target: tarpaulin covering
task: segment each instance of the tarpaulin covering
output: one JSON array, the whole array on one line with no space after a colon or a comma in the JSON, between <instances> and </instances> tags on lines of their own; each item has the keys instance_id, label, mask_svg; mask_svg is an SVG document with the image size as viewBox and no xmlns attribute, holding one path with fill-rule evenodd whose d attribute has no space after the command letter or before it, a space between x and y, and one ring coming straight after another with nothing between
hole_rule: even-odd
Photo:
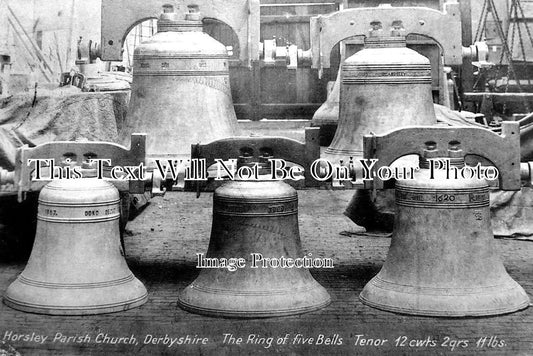
<instances>
[{"instance_id":1,"label":"tarpaulin covering","mask_svg":"<svg viewBox=\"0 0 533 356\"><path fill-rule=\"evenodd\" d=\"M14 166L16 149L24 144L33 146L52 141L97 141L118 142L118 131L125 118L129 96L129 91L83 93L76 87L64 87L53 90L37 90L37 96L32 93L17 94L0 102L0 167L11 170Z\"/></svg>"}]
</instances>

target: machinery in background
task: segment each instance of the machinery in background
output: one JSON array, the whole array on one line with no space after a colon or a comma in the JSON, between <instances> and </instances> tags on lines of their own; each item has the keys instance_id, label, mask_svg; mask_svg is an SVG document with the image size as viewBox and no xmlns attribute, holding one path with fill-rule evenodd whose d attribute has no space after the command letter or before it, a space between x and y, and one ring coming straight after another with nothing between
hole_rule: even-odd
<instances>
[{"instance_id":1,"label":"machinery in background","mask_svg":"<svg viewBox=\"0 0 533 356\"><path fill-rule=\"evenodd\" d=\"M11 65L11 58L9 48L8 33L7 29L8 23L7 11L8 11L7 1L1 0L0 3L0 99L8 96L10 88L9 88Z\"/></svg>"},{"instance_id":2,"label":"machinery in background","mask_svg":"<svg viewBox=\"0 0 533 356\"><path fill-rule=\"evenodd\" d=\"M464 100L472 105L478 111L484 115L485 120L484 124L493 128L498 127L502 120L515 120L532 112L533 94L533 86L531 80L531 67L533 44L530 14L532 10L530 3L519 0L512 0L508 2L508 14L498 13L498 8L502 8L500 3L490 0L484 0L474 38L486 40L490 50L489 55L490 65L479 65L472 91L464 93ZM522 126L527 123L523 122Z\"/></svg>"},{"instance_id":3,"label":"machinery in background","mask_svg":"<svg viewBox=\"0 0 533 356\"><path fill-rule=\"evenodd\" d=\"M112 72L108 71L102 71L102 64L98 59L101 54L101 50L100 45L96 42L91 40L85 41L81 36L78 40L77 58L75 62L76 67L69 72L61 73L60 82L60 86L72 85L77 87L86 92L114 91L119 90L130 90L131 75L116 71Z\"/></svg>"},{"instance_id":4,"label":"machinery in background","mask_svg":"<svg viewBox=\"0 0 533 356\"><path fill-rule=\"evenodd\" d=\"M9 84L10 78L11 60L9 55L0 53L0 98L9 96L10 92Z\"/></svg>"}]
</instances>

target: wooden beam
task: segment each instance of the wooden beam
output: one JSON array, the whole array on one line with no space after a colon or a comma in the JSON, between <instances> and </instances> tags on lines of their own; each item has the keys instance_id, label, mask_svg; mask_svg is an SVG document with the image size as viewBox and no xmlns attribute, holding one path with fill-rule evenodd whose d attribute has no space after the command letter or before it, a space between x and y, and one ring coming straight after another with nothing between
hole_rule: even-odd
<instances>
[{"instance_id":1,"label":"wooden beam","mask_svg":"<svg viewBox=\"0 0 533 356\"><path fill-rule=\"evenodd\" d=\"M503 103L504 102L523 102L524 100L533 102L533 93L474 93L471 92L467 93L463 93L464 101L479 102L485 99L491 99L495 102Z\"/></svg>"}]
</instances>

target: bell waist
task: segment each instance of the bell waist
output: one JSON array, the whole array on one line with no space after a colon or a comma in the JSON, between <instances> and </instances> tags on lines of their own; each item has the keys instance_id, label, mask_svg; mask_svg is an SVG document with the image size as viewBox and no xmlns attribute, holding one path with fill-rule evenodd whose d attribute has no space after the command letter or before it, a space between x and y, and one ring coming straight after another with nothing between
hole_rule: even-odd
<instances>
[{"instance_id":1,"label":"bell waist","mask_svg":"<svg viewBox=\"0 0 533 356\"><path fill-rule=\"evenodd\" d=\"M425 208L444 209L457 209L474 208L489 207L489 191L488 186L482 187L463 189L431 189L427 187L407 187L397 184L395 191L396 204L400 206Z\"/></svg>"},{"instance_id":2,"label":"bell waist","mask_svg":"<svg viewBox=\"0 0 533 356\"><path fill-rule=\"evenodd\" d=\"M296 196L273 198L254 198L248 199L241 197L236 198L215 196L214 199L213 213L218 215L241 216L278 216L295 215L298 211L298 200Z\"/></svg>"},{"instance_id":3,"label":"bell waist","mask_svg":"<svg viewBox=\"0 0 533 356\"><path fill-rule=\"evenodd\" d=\"M345 63L342 68L342 72L341 76L343 84L369 83L384 84L391 83L396 84L431 84L431 67L427 64L364 64L350 63Z\"/></svg>"}]
</instances>

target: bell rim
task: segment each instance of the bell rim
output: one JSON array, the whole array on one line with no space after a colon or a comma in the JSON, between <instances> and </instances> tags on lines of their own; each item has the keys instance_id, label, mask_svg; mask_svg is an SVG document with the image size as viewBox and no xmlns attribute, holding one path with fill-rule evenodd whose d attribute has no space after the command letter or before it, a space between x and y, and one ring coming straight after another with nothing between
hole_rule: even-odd
<instances>
[{"instance_id":1,"label":"bell rim","mask_svg":"<svg viewBox=\"0 0 533 356\"><path fill-rule=\"evenodd\" d=\"M387 288L376 284L382 282L385 284L395 284L382 280L378 275L366 284L363 290L359 295L359 300L366 305L381 310L406 315L410 315L434 317L448 317L452 318L467 317L484 317L508 314L520 311L526 309L530 304L530 300L525 291L520 285L509 276L509 280L505 283L493 286L488 286L484 288L480 287L477 293L452 294L444 295L437 293L410 293ZM394 300L394 303L402 304L402 300L412 300L416 296L418 303L423 304L425 299L427 303L428 308L408 308L372 300L376 298L369 298L364 296L371 293L376 294L390 293L384 299ZM520 301L512 304L501 302L499 306L474 309L475 305L480 305L480 298L485 298L487 301L503 299L502 295L512 297ZM460 303L461 298L466 298L467 295L469 299L471 309L466 309L452 310L459 305L465 305ZM434 301L438 296L447 298L438 309L428 301ZM497 290L500 287L500 294L496 296L487 293L487 289ZM437 291L439 288L434 288L428 287L427 290L432 290ZM416 285L411 288L417 289ZM473 298L474 295L479 298ZM448 288L440 288L443 290Z\"/></svg>"},{"instance_id":2,"label":"bell rim","mask_svg":"<svg viewBox=\"0 0 533 356\"><path fill-rule=\"evenodd\" d=\"M272 310L237 310L213 308L202 307L196 304L189 303L182 300L181 295L177 302L179 307L188 312L214 317L238 318L241 319L282 317L307 313L322 309L328 306L332 301L326 290L328 298L320 303L317 303L313 305L304 306L299 308L287 308L274 311ZM231 303L235 305L239 303Z\"/></svg>"},{"instance_id":3,"label":"bell rim","mask_svg":"<svg viewBox=\"0 0 533 356\"><path fill-rule=\"evenodd\" d=\"M7 289L3 297L4 304L16 310L37 314L52 315L91 315L111 313L129 310L140 306L148 301L148 292L144 284L131 273L115 280L98 282L82 283L57 283L44 281L29 284L21 280L24 270ZM53 302L67 297L76 301L80 305L68 304L59 305ZM95 297L100 297L105 296L99 301L94 302Z\"/></svg>"},{"instance_id":4,"label":"bell rim","mask_svg":"<svg viewBox=\"0 0 533 356\"><path fill-rule=\"evenodd\" d=\"M302 287L290 289L268 290L249 290L249 291L213 288L199 288L194 282L187 286L179 295L177 303L181 308L189 312L216 317L243 318L264 318L302 314L318 310L324 308L330 304L332 300L328 291L317 281L313 279ZM294 296L300 296L300 303L295 302ZM255 303L243 308L251 299ZM210 304L217 300L216 307Z\"/></svg>"},{"instance_id":5,"label":"bell rim","mask_svg":"<svg viewBox=\"0 0 533 356\"><path fill-rule=\"evenodd\" d=\"M108 304L110 305L96 305L91 307L85 306L81 306L77 307L73 306L64 307L57 305L49 305L29 303L25 303L13 299L6 295L4 295L3 300L4 304L16 310L35 314L50 315L91 315L112 313L125 311L144 305L148 300L148 293L146 290L145 293L139 297L124 301Z\"/></svg>"},{"instance_id":6,"label":"bell rim","mask_svg":"<svg viewBox=\"0 0 533 356\"><path fill-rule=\"evenodd\" d=\"M522 311L529 307L530 303L528 300L516 306L511 308L492 309L487 311L471 312L465 313L457 312L457 313L446 311L446 314L437 312L439 311L410 309L391 306L379 303L372 302L360 295L359 298L362 303L366 305L383 311L396 313L397 314L415 316L435 317L444 318L454 318L477 317L487 317L504 315Z\"/></svg>"}]
</instances>

